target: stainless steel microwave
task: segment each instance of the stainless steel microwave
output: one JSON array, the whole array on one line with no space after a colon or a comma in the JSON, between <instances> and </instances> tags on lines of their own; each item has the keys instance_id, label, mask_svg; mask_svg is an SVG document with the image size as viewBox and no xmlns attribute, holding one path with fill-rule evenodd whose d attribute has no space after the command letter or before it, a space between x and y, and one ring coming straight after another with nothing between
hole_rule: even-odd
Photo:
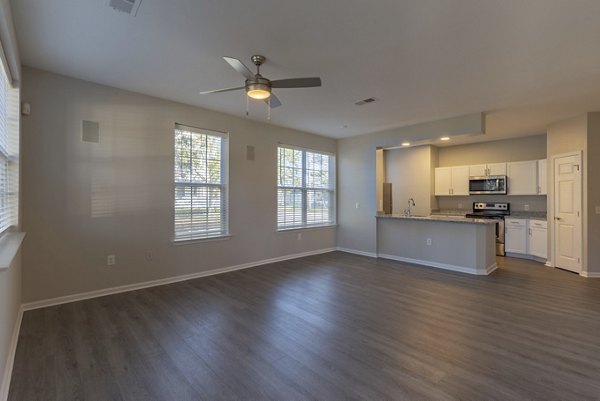
<instances>
[{"instance_id":1,"label":"stainless steel microwave","mask_svg":"<svg viewBox=\"0 0 600 401\"><path fill-rule=\"evenodd\" d=\"M497 176L485 176L469 177L469 194L473 195L484 194L507 194L507 175L501 175Z\"/></svg>"}]
</instances>

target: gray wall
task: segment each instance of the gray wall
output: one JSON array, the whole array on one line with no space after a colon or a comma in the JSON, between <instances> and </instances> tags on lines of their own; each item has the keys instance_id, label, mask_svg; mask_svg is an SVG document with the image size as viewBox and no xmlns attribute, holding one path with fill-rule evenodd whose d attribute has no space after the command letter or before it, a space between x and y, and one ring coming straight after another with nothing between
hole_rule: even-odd
<instances>
[{"instance_id":1,"label":"gray wall","mask_svg":"<svg viewBox=\"0 0 600 401\"><path fill-rule=\"evenodd\" d=\"M546 134L519 138L455 146L439 147L439 167L481 164L487 163L520 161L546 159ZM438 205L440 209L458 209L471 210L473 202L489 201L510 202L512 211L524 211L527 204L530 211L547 211L547 205L546 196L487 196L466 196L438 197Z\"/></svg>"},{"instance_id":2,"label":"gray wall","mask_svg":"<svg viewBox=\"0 0 600 401\"><path fill-rule=\"evenodd\" d=\"M436 206L431 204L432 199L431 194L432 179L433 171L431 167L432 161L431 146L421 146L417 147L402 149L393 149L384 151L385 172L385 182L392 182L393 213L401 213L408 207L408 198L413 198L416 206L412 208L412 212L416 215L430 215L431 209Z\"/></svg>"},{"instance_id":3,"label":"gray wall","mask_svg":"<svg viewBox=\"0 0 600 401\"><path fill-rule=\"evenodd\" d=\"M305 231L300 241L296 232L276 232L276 147L280 143L333 152L336 148L335 140L184 105L60 76L26 67L23 71L22 99L31 103L32 114L22 120L22 204L23 228L28 234L23 251L23 301L28 302L225 267L310 251L335 247L336 241L335 227ZM193 126L229 132L229 189L230 223L231 239L210 241L179 246L173 246L173 131L175 122ZM80 129L82 118L100 122L100 144L82 142ZM254 145L256 149L255 161L246 161L246 145ZM116 254L116 266L105 266L107 254ZM146 252L152 252L153 260L146 260Z\"/></svg>"},{"instance_id":4,"label":"gray wall","mask_svg":"<svg viewBox=\"0 0 600 401\"><path fill-rule=\"evenodd\" d=\"M483 131L483 116L479 113L457 117L349 138L338 140L338 218L339 224L337 232L339 247L356 251L376 254L376 224L375 220L376 206L376 148L398 146L405 140L415 142L428 139L436 139L442 136L476 133Z\"/></svg>"},{"instance_id":5,"label":"gray wall","mask_svg":"<svg viewBox=\"0 0 600 401\"><path fill-rule=\"evenodd\" d=\"M582 151L583 155L582 163L583 167L582 187L583 191L582 200L583 205L582 210L582 217L583 233L582 237L583 245L583 255L582 267L584 271L588 270L588 237L587 233L588 227L587 199L588 193L588 116L584 115L564 121L551 125L548 129L547 134L548 176L548 218L549 222L548 227L549 238L548 255L551 260L553 256L554 240L553 226L554 188L554 172L552 156L578 151Z\"/></svg>"},{"instance_id":6,"label":"gray wall","mask_svg":"<svg viewBox=\"0 0 600 401\"><path fill-rule=\"evenodd\" d=\"M546 158L546 134L540 135L496 141L444 147L439 147L439 167L481 164L488 163L521 161L542 159Z\"/></svg>"},{"instance_id":7,"label":"gray wall","mask_svg":"<svg viewBox=\"0 0 600 401\"><path fill-rule=\"evenodd\" d=\"M2 399L2 392L8 390L8 383L4 382L6 369L8 360L7 359L12 338L21 302L21 272L20 253L18 253L11 266L7 269L0 270L0 399Z\"/></svg>"},{"instance_id":8,"label":"gray wall","mask_svg":"<svg viewBox=\"0 0 600 401\"><path fill-rule=\"evenodd\" d=\"M600 273L600 214L596 214L596 207L600 207L600 181L597 176L600 171L600 111L593 113L588 113L588 130L587 147L589 156L588 161L588 170L591 174L587 174L587 208L588 224L587 228L588 242L588 272Z\"/></svg>"}]
</instances>

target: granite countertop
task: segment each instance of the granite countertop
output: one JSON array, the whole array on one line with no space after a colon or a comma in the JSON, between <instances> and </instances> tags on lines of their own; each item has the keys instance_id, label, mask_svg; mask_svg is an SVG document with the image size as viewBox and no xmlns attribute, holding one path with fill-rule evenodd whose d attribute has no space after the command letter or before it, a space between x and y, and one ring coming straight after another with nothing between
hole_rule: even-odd
<instances>
[{"instance_id":1,"label":"granite countertop","mask_svg":"<svg viewBox=\"0 0 600 401\"><path fill-rule=\"evenodd\" d=\"M506 217L511 218L517 218L535 220L540 220L545 221L547 220L547 216L546 212L528 211L514 211L509 214L511 215Z\"/></svg>"},{"instance_id":2,"label":"granite countertop","mask_svg":"<svg viewBox=\"0 0 600 401\"><path fill-rule=\"evenodd\" d=\"M431 211L431 215L438 215L453 216L457 216L464 217L467 213L471 213L470 212L469 210L461 209L441 209L439 210L433 210Z\"/></svg>"},{"instance_id":3,"label":"granite countertop","mask_svg":"<svg viewBox=\"0 0 600 401\"><path fill-rule=\"evenodd\" d=\"M459 216L432 215L426 216L407 216L403 214L383 214L375 216L376 218L387 219L402 219L409 220L432 221L436 221L458 223L481 224L496 224L495 220L487 219L467 218Z\"/></svg>"},{"instance_id":4,"label":"granite countertop","mask_svg":"<svg viewBox=\"0 0 600 401\"><path fill-rule=\"evenodd\" d=\"M547 219L547 215L545 211L512 211L509 216L505 216L508 218L515 218L535 220L546 221ZM442 209L440 210L432 210L431 215L436 216L459 216L463 217L472 211L461 209Z\"/></svg>"}]
</instances>

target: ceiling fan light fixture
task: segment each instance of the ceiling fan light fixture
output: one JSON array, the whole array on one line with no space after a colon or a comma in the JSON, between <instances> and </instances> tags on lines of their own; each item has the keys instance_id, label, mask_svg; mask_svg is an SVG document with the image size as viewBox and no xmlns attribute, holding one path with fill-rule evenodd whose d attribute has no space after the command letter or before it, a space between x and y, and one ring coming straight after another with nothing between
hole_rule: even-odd
<instances>
[{"instance_id":1,"label":"ceiling fan light fixture","mask_svg":"<svg viewBox=\"0 0 600 401\"><path fill-rule=\"evenodd\" d=\"M269 98L271 95L271 88L267 84L261 83L253 83L247 85L246 88L247 95L251 98L259 100L263 100Z\"/></svg>"}]
</instances>

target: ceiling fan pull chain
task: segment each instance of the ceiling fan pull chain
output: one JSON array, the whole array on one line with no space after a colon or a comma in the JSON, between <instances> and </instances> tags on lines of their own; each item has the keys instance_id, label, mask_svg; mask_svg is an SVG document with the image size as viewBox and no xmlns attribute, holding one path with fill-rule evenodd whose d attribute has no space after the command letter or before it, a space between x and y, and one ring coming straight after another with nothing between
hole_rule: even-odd
<instances>
[{"instance_id":1,"label":"ceiling fan pull chain","mask_svg":"<svg viewBox=\"0 0 600 401\"><path fill-rule=\"evenodd\" d=\"M248 118L249 114L249 100L248 96L245 96L246 102L246 115Z\"/></svg>"},{"instance_id":2,"label":"ceiling fan pull chain","mask_svg":"<svg viewBox=\"0 0 600 401\"><path fill-rule=\"evenodd\" d=\"M271 97L269 97L268 100L267 104L268 108L268 114L267 118L269 122L271 119Z\"/></svg>"}]
</instances>

